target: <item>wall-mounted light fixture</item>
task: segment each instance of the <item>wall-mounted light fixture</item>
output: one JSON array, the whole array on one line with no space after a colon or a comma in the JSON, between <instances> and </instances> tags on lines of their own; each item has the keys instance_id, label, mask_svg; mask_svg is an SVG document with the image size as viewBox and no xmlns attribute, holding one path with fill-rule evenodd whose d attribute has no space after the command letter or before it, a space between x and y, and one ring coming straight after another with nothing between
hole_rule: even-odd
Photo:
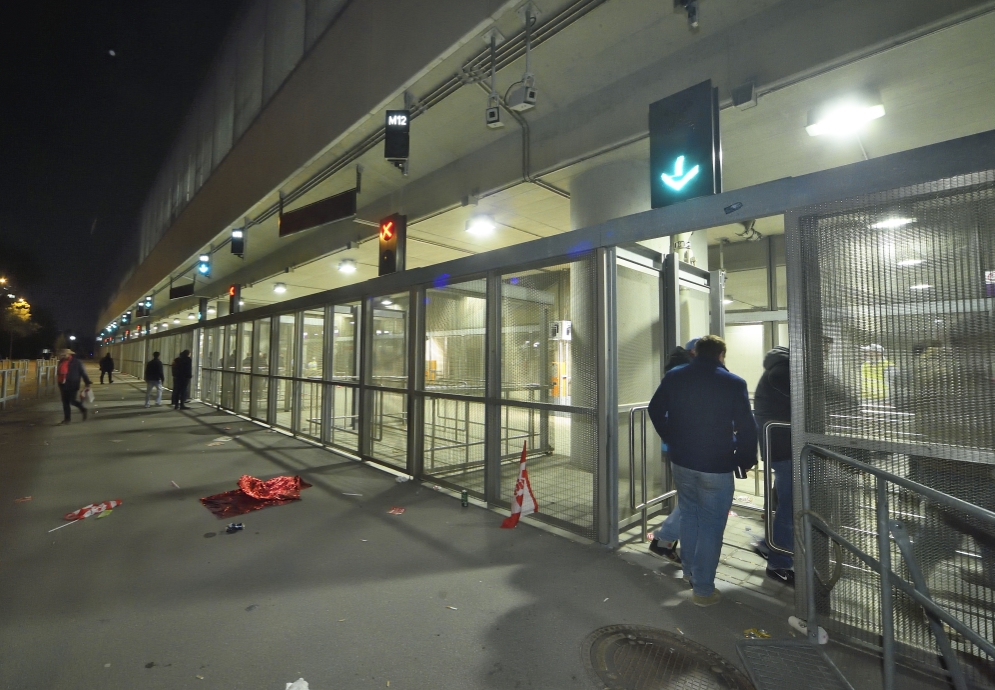
<instances>
[{"instance_id":1,"label":"wall-mounted light fixture","mask_svg":"<svg viewBox=\"0 0 995 690\"><path fill-rule=\"evenodd\" d=\"M885 116L885 111L881 98L875 91L864 91L829 101L809 111L806 130L810 136L833 135L857 134L868 122Z\"/></svg>"}]
</instances>

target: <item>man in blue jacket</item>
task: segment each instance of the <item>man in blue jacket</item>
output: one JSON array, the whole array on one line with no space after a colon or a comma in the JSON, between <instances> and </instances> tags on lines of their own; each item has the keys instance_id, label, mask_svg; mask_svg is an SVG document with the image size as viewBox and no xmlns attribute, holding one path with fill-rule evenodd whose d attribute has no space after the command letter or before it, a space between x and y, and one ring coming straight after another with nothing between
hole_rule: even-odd
<instances>
[{"instance_id":1,"label":"man in blue jacket","mask_svg":"<svg viewBox=\"0 0 995 690\"><path fill-rule=\"evenodd\" d=\"M742 477L757 462L757 428L751 409L746 381L725 369L726 344L719 336L709 335L698 340L695 347L696 357L689 365L672 370L664 378L649 405L649 416L662 440L667 444L681 512L680 527L681 557L686 577L690 579L693 589L692 602L701 607L717 604L721 597L714 583L725 528L734 493L734 475Z\"/></svg>"}]
</instances>

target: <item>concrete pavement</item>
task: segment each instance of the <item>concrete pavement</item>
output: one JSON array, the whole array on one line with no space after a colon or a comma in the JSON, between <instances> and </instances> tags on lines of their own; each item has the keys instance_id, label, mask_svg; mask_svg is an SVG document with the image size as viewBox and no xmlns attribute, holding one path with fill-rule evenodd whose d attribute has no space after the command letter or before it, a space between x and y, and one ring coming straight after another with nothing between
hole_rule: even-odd
<instances>
[{"instance_id":1,"label":"concrete pavement","mask_svg":"<svg viewBox=\"0 0 995 690\"><path fill-rule=\"evenodd\" d=\"M581 646L585 636L601 626L628 623L680 631L740 666L734 647L746 628L764 628L776 636L790 636L785 601L721 583L727 601L706 610L693 606L676 570L586 544L522 523L516 530L500 530L501 515L479 507L462 508L458 501L417 482L397 483L392 475L197 403L190 412L143 406L143 387L121 375L112 386L95 386L98 404L88 422L56 427L62 415L58 400L32 401L0 416L0 688L170 688L283 689L286 683L303 676L314 690L353 688L434 689L595 688L582 665ZM230 535L197 499L234 488L242 473L262 477L297 473L313 485L299 502L242 515L245 531ZM104 519L89 518L53 532L66 512L109 498L125 502ZM875 688L875 664L862 664L853 682ZM220 446L207 445L220 436L234 437ZM406 508L404 515L389 515L392 505Z\"/></svg>"}]
</instances>

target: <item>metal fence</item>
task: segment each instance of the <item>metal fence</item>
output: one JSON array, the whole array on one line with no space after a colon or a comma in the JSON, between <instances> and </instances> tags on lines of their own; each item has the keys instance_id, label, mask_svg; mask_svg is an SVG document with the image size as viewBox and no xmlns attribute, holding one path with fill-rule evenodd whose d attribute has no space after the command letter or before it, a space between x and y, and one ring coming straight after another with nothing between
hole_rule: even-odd
<instances>
[{"instance_id":1,"label":"metal fence","mask_svg":"<svg viewBox=\"0 0 995 690\"><path fill-rule=\"evenodd\" d=\"M4 368L0 370L0 409L5 409L8 402L18 399L21 391L21 384L23 379L22 370L19 368Z\"/></svg>"}]
</instances>

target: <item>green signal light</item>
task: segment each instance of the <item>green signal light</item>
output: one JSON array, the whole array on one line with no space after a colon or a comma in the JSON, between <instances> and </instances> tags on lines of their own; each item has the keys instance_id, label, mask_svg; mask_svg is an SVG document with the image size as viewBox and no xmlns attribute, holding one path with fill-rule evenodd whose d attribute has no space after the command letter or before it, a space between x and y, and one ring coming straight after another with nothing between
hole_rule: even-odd
<instances>
[{"instance_id":1,"label":"green signal light","mask_svg":"<svg viewBox=\"0 0 995 690\"><path fill-rule=\"evenodd\" d=\"M684 166L685 156L681 155L675 161L673 176L666 173L661 174L662 181L669 187L675 191L679 191L683 189L689 181L696 177L700 170L700 166L696 165L684 174Z\"/></svg>"}]
</instances>

